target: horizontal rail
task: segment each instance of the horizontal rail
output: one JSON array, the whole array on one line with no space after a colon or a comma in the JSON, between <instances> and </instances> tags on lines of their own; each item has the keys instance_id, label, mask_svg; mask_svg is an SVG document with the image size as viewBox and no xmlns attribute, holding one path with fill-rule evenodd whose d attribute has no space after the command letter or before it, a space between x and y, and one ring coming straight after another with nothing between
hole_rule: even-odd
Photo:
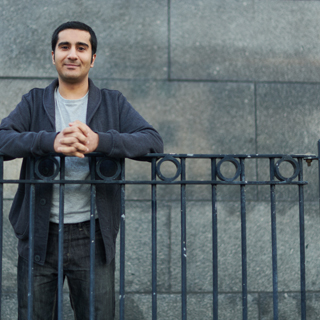
<instances>
[{"instance_id":1,"label":"horizontal rail","mask_svg":"<svg viewBox=\"0 0 320 320\"><path fill-rule=\"evenodd\" d=\"M138 158L140 160L147 160L151 158L161 158L169 156L176 158L182 158L205 159L209 159L213 158L218 159L222 159L226 157L243 158L248 158L248 159L252 158L256 159L267 158L281 158L285 156L289 156L293 158L300 158L314 160L318 160L318 157L314 154L307 154L309 153L303 154L190 154L168 153L151 153L145 155ZM97 152L93 152L84 156L89 157L104 157L105 155ZM49 156L64 156L63 154L57 153L50 153ZM5 156L5 155L0 153L0 156Z\"/></svg>"},{"instance_id":2,"label":"horizontal rail","mask_svg":"<svg viewBox=\"0 0 320 320\"><path fill-rule=\"evenodd\" d=\"M120 180L109 181L95 180L88 180L84 181L80 180L59 180L45 181L36 179L34 180L9 180L1 179L0 183L13 184L29 184L33 183L38 184L93 184L111 184L144 185L179 185L183 184L194 185L256 185L294 185L305 185L309 183L306 181L289 181L291 182L283 181L237 181L227 182L215 180L189 180L169 181L171 182L163 181L152 181L146 180L142 181Z\"/></svg>"}]
</instances>

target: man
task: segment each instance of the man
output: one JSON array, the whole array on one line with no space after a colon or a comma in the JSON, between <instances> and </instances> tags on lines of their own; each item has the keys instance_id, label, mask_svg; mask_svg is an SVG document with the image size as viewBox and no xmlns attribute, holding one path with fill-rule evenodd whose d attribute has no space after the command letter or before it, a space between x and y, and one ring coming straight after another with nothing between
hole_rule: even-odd
<instances>
[{"instance_id":1,"label":"man","mask_svg":"<svg viewBox=\"0 0 320 320\"><path fill-rule=\"evenodd\" d=\"M0 127L0 152L4 154L6 160L19 157L24 158L21 170L21 179L27 179L30 175L30 156L39 157L55 152L70 156L66 158L66 179L90 179L88 153L99 152L114 158L135 158L151 152L156 153L163 152L162 139L155 129L144 120L131 106L119 91L105 89L99 90L88 77L89 71L94 65L96 57L97 40L93 30L85 24L73 21L62 24L54 32L52 38L52 60L59 77L44 89L34 89L22 97L21 101L8 117L3 120ZM89 277L90 259L89 239L90 199L89 184L65 185L64 226L63 275L67 278L70 292L70 298L76 319L89 319ZM59 185L45 184L37 184L35 194L34 296L33 319L51 319L56 303L58 255ZM115 184L96 184L96 208L95 305L95 319L114 319L114 270L115 240L118 232L120 216L119 212L120 186ZM9 217L19 241L18 246L19 257L18 264L18 307L19 319L27 319L27 312L29 232L29 200L30 184L20 184L12 205Z\"/></svg>"}]
</instances>

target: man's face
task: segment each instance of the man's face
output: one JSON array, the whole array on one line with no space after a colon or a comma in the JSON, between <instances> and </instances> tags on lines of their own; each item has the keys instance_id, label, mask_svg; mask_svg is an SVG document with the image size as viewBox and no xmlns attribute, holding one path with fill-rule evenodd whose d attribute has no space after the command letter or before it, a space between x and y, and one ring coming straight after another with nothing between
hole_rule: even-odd
<instances>
[{"instance_id":1,"label":"man's face","mask_svg":"<svg viewBox=\"0 0 320 320\"><path fill-rule=\"evenodd\" d=\"M90 33L84 30L70 29L65 29L58 34L58 41L54 52L52 52L52 59L53 63L56 67L59 77L63 81L70 83L79 83L88 78L89 70L93 67L96 56L95 53L92 57L92 49L90 41Z\"/></svg>"}]
</instances>

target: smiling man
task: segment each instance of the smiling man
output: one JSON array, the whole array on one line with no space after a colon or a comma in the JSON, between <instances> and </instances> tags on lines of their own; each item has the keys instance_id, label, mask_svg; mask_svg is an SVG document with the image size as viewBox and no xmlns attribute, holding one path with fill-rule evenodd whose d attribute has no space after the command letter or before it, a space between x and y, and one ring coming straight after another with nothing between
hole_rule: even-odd
<instances>
[{"instance_id":1,"label":"smiling man","mask_svg":"<svg viewBox=\"0 0 320 320\"><path fill-rule=\"evenodd\" d=\"M96 35L90 27L80 22L71 21L63 24L54 31L52 38L52 59L59 77L44 89L34 89L25 95L10 115L2 120L0 128L0 152L4 154L6 160L21 157L23 161L21 171L21 179L29 179L30 157L44 156L54 152L67 154L65 178L74 180L90 178L89 161L85 155L94 151L103 153L107 156L115 158L133 158L154 152L159 153L163 152L163 142L157 131L138 114L119 91L97 88L89 77L89 71L94 65L96 57L97 43ZM75 315L75 319L89 319L90 221L90 192L89 185L83 184L76 185L66 184L65 189L64 218L63 275L68 281L71 302ZM59 186L51 184L36 185L35 197L34 298L33 319L40 320L52 319L56 305L58 269L59 192ZM96 206L95 303L95 319L110 320L114 318L114 276L115 240L119 229L120 213L120 197L119 186L115 184L105 185L100 183L96 187ZM18 312L20 320L27 319L28 297L29 212L29 200L30 184L20 184L12 205L9 217L18 239Z\"/></svg>"}]
</instances>

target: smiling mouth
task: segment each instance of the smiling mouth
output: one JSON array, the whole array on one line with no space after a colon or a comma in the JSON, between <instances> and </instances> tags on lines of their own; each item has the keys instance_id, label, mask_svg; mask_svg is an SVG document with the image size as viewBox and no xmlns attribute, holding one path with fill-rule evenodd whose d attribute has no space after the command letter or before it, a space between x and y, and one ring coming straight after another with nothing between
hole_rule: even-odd
<instances>
[{"instance_id":1,"label":"smiling mouth","mask_svg":"<svg viewBox=\"0 0 320 320\"><path fill-rule=\"evenodd\" d=\"M80 66L78 65L66 64L64 65L68 68L75 68Z\"/></svg>"}]
</instances>

